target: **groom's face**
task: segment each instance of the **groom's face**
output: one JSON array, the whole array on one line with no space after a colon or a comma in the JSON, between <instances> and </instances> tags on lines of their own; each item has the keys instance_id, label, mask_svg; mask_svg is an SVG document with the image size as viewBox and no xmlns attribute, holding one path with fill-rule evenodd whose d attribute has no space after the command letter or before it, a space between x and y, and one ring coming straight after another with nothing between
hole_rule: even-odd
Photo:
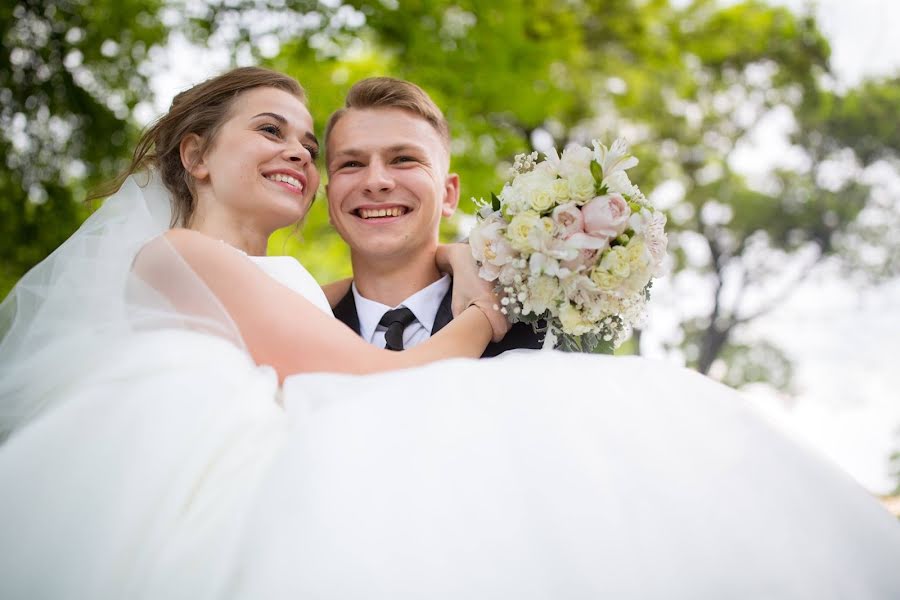
<instances>
[{"instance_id":1,"label":"groom's face","mask_svg":"<svg viewBox=\"0 0 900 600\"><path fill-rule=\"evenodd\" d=\"M357 258L402 260L423 253L434 253L437 243L440 218L452 215L458 203L458 176L448 173L449 156L438 132L425 120L412 113L396 108L350 109L335 124L328 137L328 181L327 190L330 219Z\"/></svg>"}]
</instances>

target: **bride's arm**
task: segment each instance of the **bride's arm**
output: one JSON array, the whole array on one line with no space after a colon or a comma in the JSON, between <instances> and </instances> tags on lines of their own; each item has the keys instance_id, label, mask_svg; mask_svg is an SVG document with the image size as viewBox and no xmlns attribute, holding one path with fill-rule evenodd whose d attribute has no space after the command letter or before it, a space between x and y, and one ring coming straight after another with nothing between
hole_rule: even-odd
<instances>
[{"instance_id":1,"label":"bride's arm","mask_svg":"<svg viewBox=\"0 0 900 600\"><path fill-rule=\"evenodd\" d=\"M475 297L484 294L485 286L493 287L479 276L479 269L472 254L470 246L466 243L439 244L435 256L436 266L441 272L448 273L453 277L451 312L455 316L467 308ZM495 331L508 331L511 326L506 317L499 312L499 307L493 307L496 309L487 312ZM500 340L495 336L495 342Z\"/></svg>"},{"instance_id":2,"label":"bride's arm","mask_svg":"<svg viewBox=\"0 0 900 600\"><path fill-rule=\"evenodd\" d=\"M237 326L250 353L257 363L274 366L281 379L294 373L317 372L370 373L416 366L451 357L479 357L494 333L488 314L495 299L487 296L475 301L437 334L424 343L406 351L396 352L376 348L365 342L341 322L325 314L306 299L283 286L265 274L250 261L226 246L201 234L186 230L171 230L166 235L167 239L216 296Z\"/></svg>"}]
</instances>

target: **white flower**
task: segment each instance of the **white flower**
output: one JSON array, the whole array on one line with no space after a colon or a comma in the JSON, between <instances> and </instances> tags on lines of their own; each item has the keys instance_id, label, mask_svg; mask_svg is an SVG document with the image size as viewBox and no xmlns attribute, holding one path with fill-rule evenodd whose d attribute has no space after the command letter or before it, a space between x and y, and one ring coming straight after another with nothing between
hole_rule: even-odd
<instances>
[{"instance_id":1,"label":"white flower","mask_svg":"<svg viewBox=\"0 0 900 600\"><path fill-rule=\"evenodd\" d=\"M559 261L540 252L534 252L529 259L529 267L531 274L535 276L543 274L554 276L560 275L560 268Z\"/></svg>"},{"instance_id":2,"label":"white flower","mask_svg":"<svg viewBox=\"0 0 900 600\"><path fill-rule=\"evenodd\" d=\"M569 190L569 198L579 204L583 204L593 198L595 190L595 180L589 171L575 173L567 178Z\"/></svg>"},{"instance_id":3,"label":"white flower","mask_svg":"<svg viewBox=\"0 0 900 600\"><path fill-rule=\"evenodd\" d=\"M556 312L556 304L561 298L562 291L557 278L548 276L531 276L527 282L527 288L529 293L522 310L527 314L530 312L540 315L548 311Z\"/></svg>"},{"instance_id":4,"label":"white flower","mask_svg":"<svg viewBox=\"0 0 900 600\"><path fill-rule=\"evenodd\" d=\"M517 209L516 213L522 210L532 210L541 213L551 209L556 203L554 189L555 176L546 169L537 168L529 172L517 176L512 183L507 195Z\"/></svg>"},{"instance_id":5,"label":"white flower","mask_svg":"<svg viewBox=\"0 0 900 600\"><path fill-rule=\"evenodd\" d=\"M584 233L577 233L574 234L566 240L568 246L574 249L581 250L597 250L601 251L606 249L609 245L609 239Z\"/></svg>"},{"instance_id":6,"label":"white flower","mask_svg":"<svg viewBox=\"0 0 900 600\"><path fill-rule=\"evenodd\" d=\"M530 239L532 231L538 228L543 229L544 226L539 215L532 211L525 211L514 216L509 224L506 234L511 245L516 249L525 252L529 252L535 250Z\"/></svg>"},{"instance_id":7,"label":"white flower","mask_svg":"<svg viewBox=\"0 0 900 600\"><path fill-rule=\"evenodd\" d=\"M604 255L600 262L600 267L604 270L621 279L627 278L630 273L630 258L624 246L616 246Z\"/></svg>"},{"instance_id":8,"label":"white flower","mask_svg":"<svg viewBox=\"0 0 900 600\"><path fill-rule=\"evenodd\" d=\"M474 257L481 265L479 275L487 281L494 281L499 275L500 269L514 258L514 251L503 235L506 225L497 212L490 217L475 226L470 233L469 242Z\"/></svg>"},{"instance_id":9,"label":"white flower","mask_svg":"<svg viewBox=\"0 0 900 600\"><path fill-rule=\"evenodd\" d=\"M617 138L609 149L597 140L593 140L593 157L601 166L604 179L618 171L623 171L638 165L638 159L628 154L628 148L627 144L623 138Z\"/></svg>"},{"instance_id":10,"label":"white flower","mask_svg":"<svg viewBox=\"0 0 900 600\"><path fill-rule=\"evenodd\" d=\"M656 276L662 275L662 265L667 252L667 235L665 231L666 218L664 214L660 212L654 212L652 217L645 231L645 237L647 249L650 255L653 268L653 275Z\"/></svg>"},{"instance_id":11,"label":"white flower","mask_svg":"<svg viewBox=\"0 0 900 600\"><path fill-rule=\"evenodd\" d=\"M560 176L569 179L581 173L586 173L590 176L590 164L594 157L594 153L589 148L579 145L570 145L564 150L557 170Z\"/></svg>"},{"instance_id":12,"label":"white flower","mask_svg":"<svg viewBox=\"0 0 900 600\"><path fill-rule=\"evenodd\" d=\"M637 187L633 185L627 175L624 171L616 171L608 175L605 175L602 183L607 187L608 192L617 194L631 198L640 194L640 192Z\"/></svg>"},{"instance_id":13,"label":"white flower","mask_svg":"<svg viewBox=\"0 0 900 600\"><path fill-rule=\"evenodd\" d=\"M576 307L568 303L564 303L560 308L559 313L559 317L563 330L566 334L578 336L590 332L593 326Z\"/></svg>"}]
</instances>

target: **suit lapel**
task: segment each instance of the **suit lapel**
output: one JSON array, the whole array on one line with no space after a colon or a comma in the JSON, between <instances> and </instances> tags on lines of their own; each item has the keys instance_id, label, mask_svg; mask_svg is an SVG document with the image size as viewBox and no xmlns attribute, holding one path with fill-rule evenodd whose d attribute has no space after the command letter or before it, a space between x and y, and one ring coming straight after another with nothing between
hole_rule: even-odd
<instances>
[{"instance_id":1,"label":"suit lapel","mask_svg":"<svg viewBox=\"0 0 900 600\"><path fill-rule=\"evenodd\" d=\"M356 307L354 296L351 289L334 308L333 311L336 318L344 323L354 331L358 336L360 333L360 327L359 318Z\"/></svg>"},{"instance_id":2,"label":"suit lapel","mask_svg":"<svg viewBox=\"0 0 900 600\"><path fill-rule=\"evenodd\" d=\"M444 297L441 302L436 313L434 323L432 330L432 336L436 333L453 319L451 308L452 294L452 284L451 288Z\"/></svg>"}]
</instances>

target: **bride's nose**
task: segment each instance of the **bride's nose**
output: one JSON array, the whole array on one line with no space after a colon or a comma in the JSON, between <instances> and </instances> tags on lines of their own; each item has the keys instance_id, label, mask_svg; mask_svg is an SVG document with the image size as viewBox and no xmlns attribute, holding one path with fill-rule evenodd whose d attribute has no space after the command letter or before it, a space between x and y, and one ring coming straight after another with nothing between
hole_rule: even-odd
<instances>
[{"instance_id":1,"label":"bride's nose","mask_svg":"<svg viewBox=\"0 0 900 600\"><path fill-rule=\"evenodd\" d=\"M308 164L313 162L313 158L309 149L301 143L289 145L285 148L285 150L283 155L286 160L293 162L299 162L302 164Z\"/></svg>"}]
</instances>

